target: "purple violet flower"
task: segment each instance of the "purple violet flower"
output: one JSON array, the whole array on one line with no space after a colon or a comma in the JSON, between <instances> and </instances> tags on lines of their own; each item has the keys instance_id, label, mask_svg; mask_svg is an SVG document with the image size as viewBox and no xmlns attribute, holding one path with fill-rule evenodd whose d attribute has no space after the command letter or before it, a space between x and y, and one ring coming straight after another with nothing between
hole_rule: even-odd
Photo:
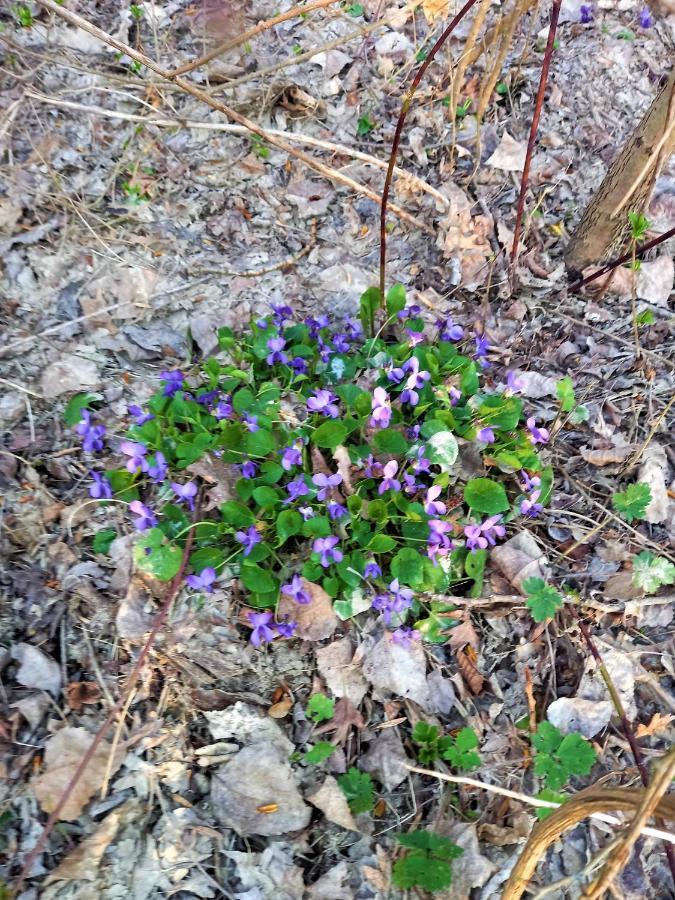
<instances>
[{"instance_id":1,"label":"purple violet flower","mask_svg":"<svg viewBox=\"0 0 675 900\"><path fill-rule=\"evenodd\" d=\"M505 527L501 524L502 515L495 515L485 520L481 525L481 530L487 539L489 544L493 547L496 543L496 540L505 536Z\"/></svg>"},{"instance_id":2,"label":"purple violet flower","mask_svg":"<svg viewBox=\"0 0 675 900\"><path fill-rule=\"evenodd\" d=\"M405 376L405 369L402 367L395 367L388 370L387 375L387 379L394 384L398 384L402 381Z\"/></svg>"},{"instance_id":3,"label":"purple violet flower","mask_svg":"<svg viewBox=\"0 0 675 900\"><path fill-rule=\"evenodd\" d=\"M329 327L330 323L329 316L323 315L316 318L309 316L304 320L306 325L308 328L310 337L316 339L321 329Z\"/></svg>"},{"instance_id":4,"label":"purple violet flower","mask_svg":"<svg viewBox=\"0 0 675 900\"><path fill-rule=\"evenodd\" d=\"M267 643L272 641L276 635L275 631L269 624L273 617L271 612L261 612L247 611L248 618L253 630L252 631L249 639L251 644L256 647L259 647L261 643Z\"/></svg>"},{"instance_id":5,"label":"purple violet flower","mask_svg":"<svg viewBox=\"0 0 675 900\"><path fill-rule=\"evenodd\" d=\"M293 637L298 626L298 623L293 621L284 621L280 622L276 622L274 626L277 632L281 637L288 638Z\"/></svg>"},{"instance_id":6,"label":"purple violet flower","mask_svg":"<svg viewBox=\"0 0 675 900\"><path fill-rule=\"evenodd\" d=\"M382 474L383 468L382 464L373 457L372 452L364 462L364 474L369 478L373 478L378 477Z\"/></svg>"},{"instance_id":7,"label":"purple violet flower","mask_svg":"<svg viewBox=\"0 0 675 900\"><path fill-rule=\"evenodd\" d=\"M245 412L242 417L244 424L248 431L252 433L260 430L260 426L257 424L258 420L257 415L251 415Z\"/></svg>"},{"instance_id":8,"label":"purple violet flower","mask_svg":"<svg viewBox=\"0 0 675 900\"><path fill-rule=\"evenodd\" d=\"M344 354L349 352L351 346L347 338L346 334L342 333L338 333L333 335L332 340L334 348L340 353Z\"/></svg>"},{"instance_id":9,"label":"purple violet flower","mask_svg":"<svg viewBox=\"0 0 675 900\"><path fill-rule=\"evenodd\" d=\"M106 432L105 426L101 425L92 425L90 411L83 409L81 413L82 418L76 429L77 433L83 437L83 450L86 452L92 452L101 451L104 446L103 438Z\"/></svg>"},{"instance_id":10,"label":"purple violet flower","mask_svg":"<svg viewBox=\"0 0 675 900\"><path fill-rule=\"evenodd\" d=\"M214 568L210 567L205 567L198 575L194 574L186 576L186 581L187 585L195 590L207 593L213 593L213 585L217 578L217 574Z\"/></svg>"},{"instance_id":11,"label":"purple violet flower","mask_svg":"<svg viewBox=\"0 0 675 900\"><path fill-rule=\"evenodd\" d=\"M168 465L164 455L161 451L156 451L154 458L154 464L148 466L147 472L150 478L156 483L162 482L166 477L168 470Z\"/></svg>"},{"instance_id":12,"label":"purple violet flower","mask_svg":"<svg viewBox=\"0 0 675 900\"><path fill-rule=\"evenodd\" d=\"M412 643L420 640L421 636L419 631L410 627L402 626L393 631L390 636L392 642L407 649L409 649Z\"/></svg>"},{"instance_id":13,"label":"purple violet flower","mask_svg":"<svg viewBox=\"0 0 675 900\"><path fill-rule=\"evenodd\" d=\"M435 556L445 556L455 547L452 541L447 535L452 529L452 525L448 522L441 520L429 519L430 532L428 540L427 553L428 557L435 563Z\"/></svg>"},{"instance_id":14,"label":"purple violet flower","mask_svg":"<svg viewBox=\"0 0 675 900\"><path fill-rule=\"evenodd\" d=\"M351 340L355 340L361 337L363 333L363 330L360 322L349 317L345 317L343 324L344 331Z\"/></svg>"},{"instance_id":15,"label":"purple violet flower","mask_svg":"<svg viewBox=\"0 0 675 900\"><path fill-rule=\"evenodd\" d=\"M120 446L120 451L129 458L126 464L126 469L133 474L137 473L138 471L147 472L149 467L148 463L144 456L147 454L147 447L139 443L128 441L123 441Z\"/></svg>"},{"instance_id":16,"label":"purple violet flower","mask_svg":"<svg viewBox=\"0 0 675 900\"><path fill-rule=\"evenodd\" d=\"M475 350L474 357L484 369L485 368L489 367L489 362L486 357L490 346L488 339L485 335L475 335Z\"/></svg>"},{"instance_id":17,"label":"purple violet flower","mask_svg":"<svg viewBox=\"0 0 675 900\"><path fill-rule=\"evenodd\" d=\"M306 507L299 507L298 510L303 518L304 521L307 521L315 516L314 510L310 507L304 506Z\"/></svg>"},{"instance_id":18,"label":"purple violet flower","mask_svg":"<svg viewBox=\"0 0 675 900\"><path fill-rule=\"evenodd\" d=\"M580 24L588 24L592 22L594 17L593 14L593 9L592 5L582 4L579 11L580 13Z\"/></svg>"},{"instance_id":19,"label":"purple violet flower","mask_svg":"<svg viewBox=\"0 0 675 900\"><path fill-rule=\"evenodd\" d=\"M454 323L451 317L449 317L445 320L438 320L436 324L439 329L439 339L448 342L459 342L464 336L464 330L462 326Z\"/></svg>"},{"instance_id":20,"label":"purple violet flower","mask_svg":"<svg viewBox=\"0 0 675 900\"><path fill-rule=\"evenodd\" d=\"M217 420L229 419L233 418L234 412L231 400L231 396L227 395L218 403L213 413Z\"/></svg>"},{"instance_id":21,"label":"purple violet flower","mask_svg":"<svg viewBox=\"0 0 675 900\"><path fill-rule=\"evenodd\" d=\"M152 420L156 417L149 413L144 413L141 407L137 405L129 405L128 410L129 414L135 418L135 425L141 426L147 422Z\"/></svg>"},{"instance_id":22,"label":"purple violet flower","mask_svg":"<svg viewBox=\"0 0 675 900\"><path fill-rule=\"evenodd\" d=\"M322 413L325 417L337 418L340 413L336 404L338 399L331 391L324 389L315 390L313 395L307 401L307 407L311 412Z\"/></svg>"},{"instance_id":23,"label":"purple violet flower","mask_svg":"<svg viewBox=\"0 0 675 900\"><path fill-rule=\"evenodd\" d=\"M395 460L391 460L384 466L383 473L383 479L378 488L378 492L380 495L384 494L387 490L400 491L401 487L401 482L395 478L398 471L398 464Z\"/></svg>"},{"instance_id":24,"label":"purple violet flower","mask_svg":"<svg viewBox=\"0 0 675 900\"><path fill-rule=\"evenodd\" d=\"M292 308L287 305L270 303L273 314L274 321L278 328L282 328L286 320L290 320L292 318L293 312Z\"/></svg>"},{"instance_id":25,"label":"purple violet flower","mask_svg":"<svg viewBox=\"0 0 675 900\"><path fill-rule=\"evenodd\" d=\"M420 430L420 425L416 423L416 425L406 428L405 432L408 439L413 442L419 438Z\"/></svg>"},{"instance_id":26,"label":"purple violet flower","mask_svg":"<svg viewBox=\"0 0 675 900\"><path fill-rule=\"evenodd\" d=\"M315 539L312 546L314 552L320 555L320 563L322 567L326 568L330 566L332 562L340 562L343 558L343 553L336 546L339 542L339 537L331 535L327 537Z\"/></svg>"},{"instance_id":27,"label":"purple violet flower","mask_svg":"<svg viewBox=\"0 0 675 900\"><path fill-rule=\"evenodd\" d=\"M644 29L648 29L652 27L654 23L654 21L650 11L646 6L640 11L638 19L640 27Z\"/></svg>"},{"instance_id":28,"label":"purple violet flower","mask_svg":"<svg viewBox=\"0 0 675 900\"><path fill-rule=\"evenodd\" d=\"M430 473L430 460L425 457L426 448L423 446L417 449L417 459L414 464L413 467L416 474Z\"/></svg>"},{"instance_id":29,"label":"purple violet flower","mask_svg":"<svg viewBox=\"0 0 675 900\"><path fill-rule=\"evenodd\" d=\"M520 511L522 515L532 518L535 518L543 512L543 505L538 502L541 492L540 490L534 490L530 496L522 500L520 506Z\"/></svg>"},{"instance_id":30,"label":"purple violet flower","mask_svg":"<svg viewBox=\"0 0 675 900\"><path fill-rule=\"evenodd\" d=\"M174 371L165 371L160 373L160 377L164 381L163 394L165 396L172 397L174 394L183 389L184 383L184 376L180 371L176 370Z\"/></svg>"},{"instance_id":31,"label":"purple violet flower","mask_svg":"<svg viewBox=\"0 0 675 900\"><path fill-rule=\"evenodd\" d=\"M382 572L380 567L375 561L371 560L366 563L364 570L364 579L378 578L382 576Z\"/></svg>"},{"instance_id":32,"label":"purple violet flower","mask_svg":"<svg viewBox=\"0 0 675 900\"><path fill-rule=\"evenodd\" d=\"M348 515L348 511L346 507L342 504L335 502L329 502L327 506L328 513L330 520L335 520L343 517Z\"/></svg>"},{"instance_id":33,"label":"purple violet flower","mask_svg":"<svg viewBox=\"0 0 675 900\"><path fill-rule=\"evenodd\" d=\"M258 471L258 467L256 463L251 460L245 460L241 465L241 473L243 478L247 479L251 479L256 477Z\"/></svg>"},{"instance_id":34,"label":"purple violet flower","mask_svg":"<svg viewBox=\"0 0 675 900\"><path fill-rule=\"evenodd\" d=\"M452 385L449 389L449 395L452 406L456 406L462 396L461 391L457 388Z\"/></svg>"},{"instance_id":35,"label":"purple violet flower","mask_svg":"<svg viewBox=\"0 0 675 900\"><path fill-rule=\"evenodd\" d=\"M410 318L416 317L420 314L421 310L420 306L416 304L411 304L411 305L398 312L397 316L400 321L404 321Z\"/></svg>"},{"instance_id":36,"label":"purple violet flower","mask_svg":"<svg viewBox=\"0 0 675 900\"><path fill-rule=\"evenodd\" d=\"M317 338L317 345L319 349L319 357L323 363L327 363L332 355L335 351L329 344L325 342L320 335Z\"/></svg>"},{"instance_id":37,"label":"purple violet flower","mask_svg":"<svg viewBox=\"0 0 675 900\"><path fill-rule=\"evenodd\" d=\"M203 406L209 405L220 393L218 389L213 390L209 391L202 394L196 398L198 403Z\"/></svg>"},{"instance_id":38,"label":"purple violet flower","mask_svg":"<svg viewBox=\"0 0 675 900\"><path fill-rule=\"evenodd\" d=\"M389 395L382 387L376 387L373 392L372 401L372 413L369 422L371 427L387 428L390 422L392 413Z\"/></svg>"},{"instance_id":39,"label":"purple violet flower","mask_svg":"<svg viewBox=\"0 0 675 900\"><path fill-rule=\"evenodd\" d=\"M154 528L157 524L157 518L151 509L150 509L139 500L134 500L129 505L129 511L139 517L134 520L134 526L137 531L142 532L150 528Z\"/></svg>"},{"instance_id":40,"label":"purple violet flower","mask_svg":"<svg viewBox=\"0 0 675 900\"><path fill-rule=\"evenodd\" d=\"M311 596L302 588L302 578L296 573L292 578L290 582L281 587L281 593L289 596L297 603L301 605L308 605L311 601Z\"/></svg>"},{"instance_id":41,"label":"purple violet flower","mask_svg":"<svg viewBox=\"0 0 675 900\"><path fill-rule=\"evenodd\" d=\"M104 475L94 471L90 471L93 482L89 489L89 496L95 499L108 499L112 498L112 492L110 484Z\"/></svg>"},{"instance_id":42,"label":"purple violet flower","mask_svg":"<svg viewBox=\"0 0 675 900\"><path fill-rule=\"evenodd\" d=\"M431 516L444 515L446 511L446 506L443 502L436 499L442 493L442 487L439 485L434 485L429 488L426 495L424 508L426 513Z\"/></svg>"},{"instance_id":43,"label":"purple violet flower","mask_svg":"<svg viewBox=\"0 0 675 900\"><path fill-rule=\"evenodd\" d=\"M430 380L431 376L428 371L421 371L419 360L415 357L411 357L405 365L406 370L409 374L405 385L408 390L422 389L426 382Z\"/></svg>"},{"instance_id":44,"label":"purple violet flower","mask_svg":"<svg viewBox=\"0 0 675 900\"><path fill-rule=\"evenodd\" d=\"M424 332L416 332L406 328L406 333L408 336L408 343L411 348L413 348L424 342Z\"/></svg>"},{"instance_id":45,"label":"purple violet flower","mask_svg":"<svg viewBox=\"0 0 675 900\"><path fill-rule=\"evenodd\" d=\"M507 374L507 390L514 394L524 391L525 384L515 371L511 370Z\"/></svg>"},{"instance_id":46,"label":"purple violet flower","mask_svg":"<svg viewBox=\"0 0 675 900\"><path fill-rule=\"evenodd\" d=\"M322 501L326 499L335 487L342 483L343 479L341 474L337 473L327 476L323 473L319 473L311 477L313 484L319 488L316 499Z\"/></svg>"},{"instance_id":47,"label":"purple violet flower","mask_svg":"<svg viewBox=\"0 0 675 900\"><path fill-rule=\"evenodd\" d=\"M549 430L543 427L541 428L537 427L535 417L533 416L527 419L526 424L529 433L528 437L533 444L547 444L550 438L550 434Z\"/></svg>"},{"instance_id":48,"label":"purple violet flower","mask_svg":"<svg viewBox=\"0 0 675 900\"><path fill-rule=\"evenodd\" d=\"M295 376L306 374L308 371L308 365L305 359L301 357L297 356L290 361L290 365L294 372Z\"/></svg>"},{"instance_id":49,"label":"purple violet flower","mask_svg":"<svg viewBox=\"0 0 675 900\"><path fill-rule=\"evenodd\" d=\"M478 431L476 437L478 441L487 444L491 444L495 442L495 435L493 430L491 427L485 426Z\"/></svg>"},{"instance_id":50,"label":"purple violet flower","mask_svg":"<svg viewBox=\"0 0 675 900\"><path fill-rule=\"evenodd\" d=\"M259 534L253 525L250 525L246 532L240 530L236 532L235 536L237 541L243 545L244 549L243 555L246 557L250 554L254 546L262 541Z\"/></svg>"},{"instance_id":51,"label":"purple violet flower","mask_svg":"<svg viewBox=\"0 0 675 900\"><path fill-rule=\"evenodd\" d=\"M393 614L399 614L404 612L412 606L413 596L413 590L406 588L401 588L398 579L394 579L389 586L389 593L376 596L373 601L373 608L381 612L386 623L389 623Z\"/></svg>"},{"instance_id":52,"label":"purple violet flower","mask_svg":"<svg viewBox=\"0 0 675 900\"><path fill-rule=\"evenodd\" d=\"M402 475L404 484L403 491L408 495L414 495L419 490L424 487L424 484L416 481L414 474L406 473Z\"/></svg>"},{"instance_id":53,"label":"purple violet flower","mask_svg":"<svg viewBox=\"0 0 675 900\"><path fill-rule=\"evenodd\" d=\"M171 483L171 488L177 498L178 503L186 502L190 510L194 511L194 499L198 492L198 486L193 482L189 482L183 485L176 483Z\"/></svg>"},{"instance_id":54,"label":"purple violet flower","mask_svg":"<svg viewBox=\"0 0 675 900\"><path fill-rule=\"evenodd\" d=\"M521 469L520 475L522 482L522 490L526 492L541 488L541 478L537 475L529 476L527 472Z\"/></svg>"},{"instance_id":55,"label":"purple violet flower","mask_svg":"<svg viewBox=\"0 0 675 900\"><path fill-rule=\"evenodd\" d=\"M285 471L289 471L295 466L302 464L302 459L301 444L296 441L295 443L279 452L281 456L281 463L282 467Z\"/></svg>"},{"instance_id":56,"label":"purple violet flower","mask_svg":"<svg viewBox=\"0 0 675 900\"><path fill-rule=\"evenodd\" d=\"M486 549L488 545L487 539L482 534L481 525L464 525L464 533L466 540L466 546L472 553L479 549Z\"/></svg>"},{"instance_id":57,"label":"purple violet flower","mask_svg":"<svg viewBox=\"0 0 675 900\"><path fill-rule=\"evenodd\" d=\"M282 337L276 337L268 340L267 343L267 347L270 352L266 358L268 365L281 364L286 364L288 361L288 357L284 350L286 342Z\"/></svg>"},{"instance_id":58,"label":"purple violet flower","mask_svg":"<svg viewBox=\"0 0 675 900\"><path fill-rule=\"evenodd\" d=\"M303 475L298 475L295 479L289 482L286 486L286 490L290 497L284 502L287 503L293 502L299 498L309 493L309 489L306 483Z\"/></svg>"}]
</instances>

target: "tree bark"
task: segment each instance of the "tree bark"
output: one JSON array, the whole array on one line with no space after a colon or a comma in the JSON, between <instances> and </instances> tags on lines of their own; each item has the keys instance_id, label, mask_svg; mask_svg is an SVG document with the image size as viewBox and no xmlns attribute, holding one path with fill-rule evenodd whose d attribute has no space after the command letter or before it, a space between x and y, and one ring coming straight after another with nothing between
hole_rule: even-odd
<instances>
[{"instance_id":1,"label":"tree bark","mask_svg":"<svg viewBox=\"0 0 675 900\"><path fill-rule=\"evenodd\" d=\"M568 271L578 276L587 266L605 261L611 253L619 251L625 244L629 235L628 212L644 212L652 192L657 177L664 163L675 150L675 66L639 124L611 166L598 190L591 200L565 252L565 263Z\"/></svg>"}]
</instances>

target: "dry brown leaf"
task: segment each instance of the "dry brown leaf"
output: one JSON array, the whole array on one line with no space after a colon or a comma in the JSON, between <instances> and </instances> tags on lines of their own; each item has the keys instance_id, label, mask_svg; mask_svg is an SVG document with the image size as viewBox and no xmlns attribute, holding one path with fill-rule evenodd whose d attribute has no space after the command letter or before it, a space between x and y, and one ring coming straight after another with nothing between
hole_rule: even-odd
<instances>
[{"instance_id":1,"label":"dry brown leaf","mask_svg":"<svg viewBox=\"0 0 675 900\"><path fill-rule=\"evenodd\" d=\"M675 716L668 714L662 714L657 712L652 717L648 724L638 724L635 730L635 734L637 738L657 735L666 729L675 718Z\"/></svg>"},{"instance_id":2,"label":"dry brown leaf","mask_svg":"<svg viewBox=\"0 0 675 900\"><path fill-rule=\"evenodd\" d=\"M273 718L284 718L290 711L293 705L293 700L287 696L285 698L273 704L268 710L268 715Z\"/></svg>"},{"instance_id":3,"label":"dry brown leaf","mask_svg":"<svg viewBox=\"0 0 675 900\"><path fill-rule=\"evenodd\" d=\"M327 732L334 731L333 743L342 744L346 741L349 730L352 726L361 729L365 727L365 723L361 714L346 696L336 702L333 718L329 721L315 730L316 735L322 734Z\"/></svg>"},{"instance_id":4,"label":"dry brown leaf","mask_svg":"<svg viewBox=\"0 0 675 900\"><path fill-rule=\"evenodd\" d=\"M35 794L42 809L50 814L56 807L82 759L94 740L94 736L83 728L65 727L47 740L45 752L45 771L33 778L31 783ZM126 752L125 747L118 747L109 765L111 754L111 745L103 740L97 748L70 795L59 815L60 820L73 821L79 817L83 809L101 785L108 769L112 776L120 766Z\"/></svg>"},{"instance_id":5,"label":"dry brown leaf","mask_svg":"<svg viewBox=\"0 0 675 900\"><path fill-rule=\"evenodd\" d=\"M486 162L487 165L505 171L517 171L522 172L524 167L527 145L527 141L516 141L509 133L505 131L499 144L493 153Z\"/></svg>"},{"instance_id":6,"label":"dry brown leaf","mask_svg":"<svg viewBox=\"0 0 675 900\"><path fill-rule=\"evenodd\" d=\"M585 461L592 465L600 467L608 465L623 463L636 449L635 445L630 444L619 447L610 447L605 449L591 450L584 448L580 448L580 454Z\"/></svg>"},{"instance_id":7,"label":"dry brown leaf","mask_svg":"<svg viewBox=\"0 0 675 900\"><path fill-rule=\"evenodd\" d=\"M464 611L464 620L450 630L448 643L451 649L455 651L469 644L474 650L479 650L480 640L467 611Z\"/></svg>"},{"instance_id":8,"label":"dry brown leaf","mask_svg":"<svg viewBox=\"0 0 675 900\"><path fill-rule=\"evenodd\" d=\"M67 881L72 880L95 881L100 872L99 865L104 853L115 836L119 826L121 818L120 813L116 811L108 815L94 833L85 839L63 859L57 868L46 877L44 884L47 885L55 881Z\"/></svg>"},{"instance_id":9,"label":"dry brown leaf","mask_svg":"<svg viewBox=\"0 0 675 900\"><path fill-rule=\"evenodd\" d=\"M459 669L462 676L472 693L476 695L480 694L483 688L485 679L479 671L476 665L476 659L475 654L470 647L466 647L455 654Z\"/></svg>"},{"instance_id":10,"label":"dry brown leaf","mask_svg":"<svg viewBox=\"0 0 675 900\"><path fill-rule=\"evenodd\" d=\"M304 640L316 641L326 639L334 633L338 625L338 619L333 610L332 600L323 588L319 585L302 578L302 590L308 593L311 598L310 604L298 604L289 595L281 594L278 606L278 617L283 620L284 616L297 623L296 635Z\"/></svg>"},{"instance_id":11,"label":"dry brown leaf","mask_svg":"<svg viewBox=\"0 0 675 900\"><path fill-rule=\"evenodd\" d=\"M208 454L187 467L186 471L193 475L199 476L208 484L212 486L207 493L207 503L203 508L207 511L219 506L223 503L238 497L235 487L239 474L233 465L227 464L212 455Z\"/></svg>"},{"instance_id":12,"label":"dry brown leaf","mask_svg":"<svg viewBox=\"0 0 675 900\"><path fill-rule=\"evenodd\" d=\"M518 590L522 590L522 585L525 580L531 577L545 577L546 559L533 536L529 532L523 531L501 545L496 546L491 553L491 559L499 568L511 584Z\"/></svg>"},{"instance_id":13,"label":"dry brown leaf","mask_svg":"<svg viewBox=\"0 0 675 900\"><path fill-rule=\"evenodd\" d=\"M449 12L450 0L422 0L422 7L427 23L431 24L440 18L446 18Z\"/></svg>"},{"instance_id":14,"label":"dry brown leaf","mask_svg":"<svg viewBox=\"0 0 675 900\"><path fill-rule=\"evenodd\" d=\"M346 636L341 639L333 642L317 650L316 654L317 666L319 672L324 679L328 688L335 697L348 697L354 705L358 706L367 690L367 683L361 671L360 659L356 659L350 637Z\"/></svg>"},{"instance_id":15,"label":"dry brown leaf","mask_svg":"<svg viewBox=\"0 0 675 900\"><path fill-rule=\"evenodd\" d=\"M348 496L353 495L355 491L351 479L351 474L352 466L347 449L340 445L333 452L333 456L336 461L338 472L343 477L342 488L344 493Z\"/></svg>"},{"instance_id":16,"label":"dry brown leaf","mask_svg":"<svg viewBox=\"0 0 675 900\"><path fill-rule=\"evenodd\" d=\"M66 694L68 705L73 711L78 712L81 710L83 705L97 703L101 697L101 691L98 685L93 682L70 682L66 688Z\"/></svg>"},{"instance_id":17,"label":"dry brown leaf","mask_svg":"<svg viewBox=\"0 0 675 900\"><path fill-rule=\"evenodd\" d=\"M333 776L328 775L322 785L313 793L306 795L306 799L314 806L320 810L329 821L349 830L358 831L357 825L354 820L344 793Z\"/></svg>"}]
</instances>

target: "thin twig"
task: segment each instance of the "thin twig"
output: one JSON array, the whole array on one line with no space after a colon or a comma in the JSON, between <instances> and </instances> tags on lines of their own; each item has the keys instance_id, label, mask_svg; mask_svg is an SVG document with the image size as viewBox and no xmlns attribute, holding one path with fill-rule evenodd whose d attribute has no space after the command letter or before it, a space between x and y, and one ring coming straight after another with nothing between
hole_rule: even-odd
<instances>
[{"instance_id":1,"label":"thin twig","mask_svg":"<svg viewBox=\"0 0 675 900\"><path fill-rule=\"evenodd\" d=\"M53 0L37 0L41 5L55 14L140 63L166 80L174 83L186 92L245 128L265 141L304 163L330 180L340 183L378 203L382 202L381 197L374 191L290 145L286 141L272 135L259 125L230 107L217 101L207 92L195 86L192 82L173 76L145 54L123 43L75 13L59 5ZM401 208L391 206L398 216L417 228L432 234L431 228Z\"/></svg>"},{"instance_id":2,"label":"thin twig","mask_svg":"<svg viewBox=\"0 0 675 900\"><path fill-rule=\"evenodd\" d=\"M413 99L417 89L423 77L440 48L444 45L456 27L477 0L468 0L448 25L431 49L416 74L404 98L395 129L381 201L380 226L380 277L379 281L381 302L384 303L385 285L386 253L386 217L388 200L395 164L404 124Z\"/></svg>"},{"instance_id":3,"label":"thin twig","mask_svg":"<svg viewBox=\"0 0 675 900\"><path fill-rule=\"evenodd\" d=\"M305 5L301 4L295 6L289 10L259 23L231 40L222 43L209 52L189 63L183 65L172 71L172 76L179 76L185 74L210 62L217 57L246 42L264 31L284 22L315 10L334 4L338 0L316 0Z\"/></svg>"},{"instance_id":4,"label":"thin twig","mask_svg":"<svg viewBox=\"0 0 675 900\"><path fill-rule=\"evenodd\" d=\"M578 279L568 287L568 292L575 293L585 286L632 259L633 253L630 251L612 260L593 273L585 277ZM675 226L661 235L651 240L637 248L635 252L636 258L640 258L643 254L674 236L675 236Z\"/></svg>"},{"instance_id":5,"label":"thin twig","mask_svg":"<svg viewBox=\"0 0 675 900\"><path fill-rule=\"evenodd\" d=\"M549 70L554 48L554 44L562 0L554 0L551 13L547 43L542 65L534 112L532 118L518 200L511 253L511 261L513 267L516 263L526 195L528 185L531 162L548 80Z\"/></svg>"},{"instance_id":6,"label":"thin twig","mask_svg":"<svg viewBox=\"0 0 675 900\"><path fill-rule=\"evenodd\" d=\"M199 520L200 505L197 501L194 516L194 521L188 533L179 570L168 586L165 598L153 621L152 626L130 675L125 689L94 736L92 742L82 758L51 813L36 843L28 854L24 863L14 890L19 893L35 862L44 849L48 838L56 824L63 809L103 739L115 721L118 713L125 708L128 698L135 688L137 681L156 638L167 619L171 606L181 587L194 536L194 526Z\"/></svg>"}]
</instances>

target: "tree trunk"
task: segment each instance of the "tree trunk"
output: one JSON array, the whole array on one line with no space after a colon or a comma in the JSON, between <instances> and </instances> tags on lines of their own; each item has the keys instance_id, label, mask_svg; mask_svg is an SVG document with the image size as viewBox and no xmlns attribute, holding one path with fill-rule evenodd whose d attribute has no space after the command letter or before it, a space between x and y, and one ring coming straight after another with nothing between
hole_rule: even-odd
<instances>
[{"instance_id":1,"label":"tree trunk","mask_svg":"<svg viewBox=\"0 0 675 900\"><path fill-rule=\"evenodd\" d=\"M664 163L675 150L675 66L668 78L637 127L609 169L602 183L590 202L565 252L565 262L569 272L578 275L589 265L603 262L612 252L620 252L629 235L628 212L644 212L652 192L657 177Z\"/></svg>"}]
</instances>

